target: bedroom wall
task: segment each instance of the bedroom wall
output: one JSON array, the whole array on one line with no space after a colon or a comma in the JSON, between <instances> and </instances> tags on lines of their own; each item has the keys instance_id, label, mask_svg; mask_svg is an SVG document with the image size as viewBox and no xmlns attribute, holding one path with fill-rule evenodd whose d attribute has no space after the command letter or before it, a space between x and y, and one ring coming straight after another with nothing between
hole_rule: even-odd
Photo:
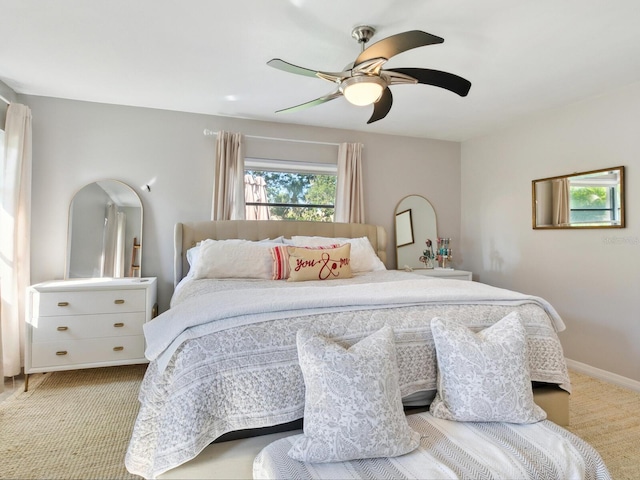
<instances>
[{"instance_id":1,"label":"bedroom wall","mask_svg":"<svg viewBox=\"0 0 640 480\"><path fill-rule=\"evenodd\" d=\"M175 222L210 220L215 144L215 137L203 135L203 129L236 131L249 135L330 142L361 142L365 145L363 155L366 222L383 225L388 232L387 267L395 268L393 217L396 205L402 197L411 194L424 195L436 209L440 235L453 236L455 249L460 235L460 144L453 142L368 134L360 132L272 123L222 117L31 96L23 96L20 100L32 109L33 125L32 283L62 278L65 270L68 208L74 193L87 183L107 178L123 181L136 189L142 200L144 212L143 251L143 276L158 276L160 311L167 309L172 289L173 230ZM279 144L270 146L305 161L309 154L309 144ZM259 142L253 142L251 154L260 155ZM151 191L141 188L150 184ZM268 155L266 145L261 152Z\"/></svg>"},{"instance_id":2,"label":"bedroom wall","mask_svg":"<svg viewBox=\"0 0 640 480\"><path fill-rule=\"evenodd\" d=\"M475 280L544 297L552 303L565 321L567 329L560 335L566 358L640 382L640 323L638 317L637 297L640 290L640 224L637 219L640 202L640 83L629 87L543 114L494 134L464 142L462 146L462 267L473 271ZM531 180L621 165L626 167L626 229L557 230L553 231L533 230L531 218Z\"/></svg>"}]
</instances>

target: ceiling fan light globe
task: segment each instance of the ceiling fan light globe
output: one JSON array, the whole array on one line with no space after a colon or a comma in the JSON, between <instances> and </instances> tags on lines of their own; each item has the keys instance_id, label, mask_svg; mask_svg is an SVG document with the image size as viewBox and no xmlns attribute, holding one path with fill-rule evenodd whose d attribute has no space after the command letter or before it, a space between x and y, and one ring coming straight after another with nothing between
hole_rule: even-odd
<instances>
[{"instance_id":1,"label":"ceiling fan light globe","mask_svg":"<svg viewBox=\"0 0 640 480\"><path fill-rule=\"evenodd\" d=\"M375 103L381 96L386 84L380 77L374 77L363 76L359 77L351 77L347 79L342 83L341 88L343 94L350 103L357 106L365 106Z\"/></svg>"}]
</instances>

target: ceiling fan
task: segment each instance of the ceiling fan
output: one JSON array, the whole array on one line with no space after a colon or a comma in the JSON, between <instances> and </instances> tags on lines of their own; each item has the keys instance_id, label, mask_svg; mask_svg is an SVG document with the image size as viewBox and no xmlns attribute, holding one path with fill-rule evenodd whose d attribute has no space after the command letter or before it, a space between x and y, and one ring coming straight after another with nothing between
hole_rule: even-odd
<instances>
[{"instance_id":1,"label":"ceiling fan","mask_svg":"<svg viewBox=\"0 0 640 480\"><path fill-rule=\"evenodd\" d=\"M373 104L374 108L373 113L367 122L369 124L384 118L391 109L393 99L389 86L400 84L425 84L443 88L465 97L468 93L472 84L467 80L454 74L436 70L420 68L402 68L382 69L383 65L392 57L410 49L444 42L443 38L418 30L407 31L387 37L365 48L366 44L376 32L372 26L356 26L351 34L362 46L361 52L352 64L347 65L342 72L329 72L317 71L294 65L277 58L270 60L267 65L286 72L323 79L337 84L336 90L317 99L275 112L291 112L322 104L343 96L352 104L360 106Z\"/></svg>"}]
</instances>

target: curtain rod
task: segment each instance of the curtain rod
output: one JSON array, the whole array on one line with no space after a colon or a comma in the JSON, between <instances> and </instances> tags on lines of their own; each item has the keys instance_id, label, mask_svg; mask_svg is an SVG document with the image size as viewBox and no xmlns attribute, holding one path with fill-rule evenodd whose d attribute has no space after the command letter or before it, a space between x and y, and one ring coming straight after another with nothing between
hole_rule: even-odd
<instances>
[{"instance_id":1,"label":"curtain rod","mask_svg":"<svg viewBox=\"0 0 640 480\"><path fill-rule=\"evenodd\" d=\"M0 100L1 100L7 104L8 105L12 104L11 103L9 100L4 97L5 96L0 95Z\"/></svg>"},{"instance_id":2,"label":"curtain rod","mask_svg":"<svg viewBox=\"0 0 640 480\"><path fill-rule=\"evenodd\" d=\"M296 143L314 144L323 145L334 146L338 147L340 145L339 143L325 142L306 140L290 139L274 137L270 137L249 135L242 135L246 138L263 140L280 141ZM211 136L216 135L219 133L205 128L204 133L205 136Z\"/></svg>"}]
</instances>

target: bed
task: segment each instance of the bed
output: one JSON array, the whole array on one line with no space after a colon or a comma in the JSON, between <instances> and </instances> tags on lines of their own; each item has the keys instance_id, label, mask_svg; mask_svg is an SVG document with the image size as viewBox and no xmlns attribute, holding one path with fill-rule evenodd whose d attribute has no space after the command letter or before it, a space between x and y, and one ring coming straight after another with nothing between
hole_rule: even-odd
<instances>
[{"instance_id":1,"label":"bed","mask_svg":"<svg viewBox=\"0 0 640 480\"><path fill-rule=\"evenodd\" d=\"M376 225L305 222L251 221L215 221L176 224L175 232L175 290L169 310L144 326L150 363L140 391L140 409L125 460L129 472L152 479L197 457L211 443L244 432L250 437L263 428L300 428L303 414L305 389L296 351L296 332L305 327L352 345L386 324L394 327L401 398L407 408L426 406L433 400L436 390L436 355L429 320L437 316L456 318L474 331L481 331L513 312L517 312L526 330L530 378L533 383L536 402L547 411L548 418L559 424L567 424L570 382L557 332L565 327L552 306L540 298L472 282L439 279L384 269L387 241L384 229ZM353 277L321 281L290 281L267 278L208 278L202 275L202 257L194 261L194 249L200 242L239 239L251 241L251 248L264 248L255 244L265 241L271 249L296 237L300 246L342 248L345 239L351 239ZM375 259L369 257L356 268L356 258L361 259L364 238ZM215 262L234 257L211 250ZM334 239L329 246L326 240L311 242L310 237Z\"/></svg>"}]
</instances>

